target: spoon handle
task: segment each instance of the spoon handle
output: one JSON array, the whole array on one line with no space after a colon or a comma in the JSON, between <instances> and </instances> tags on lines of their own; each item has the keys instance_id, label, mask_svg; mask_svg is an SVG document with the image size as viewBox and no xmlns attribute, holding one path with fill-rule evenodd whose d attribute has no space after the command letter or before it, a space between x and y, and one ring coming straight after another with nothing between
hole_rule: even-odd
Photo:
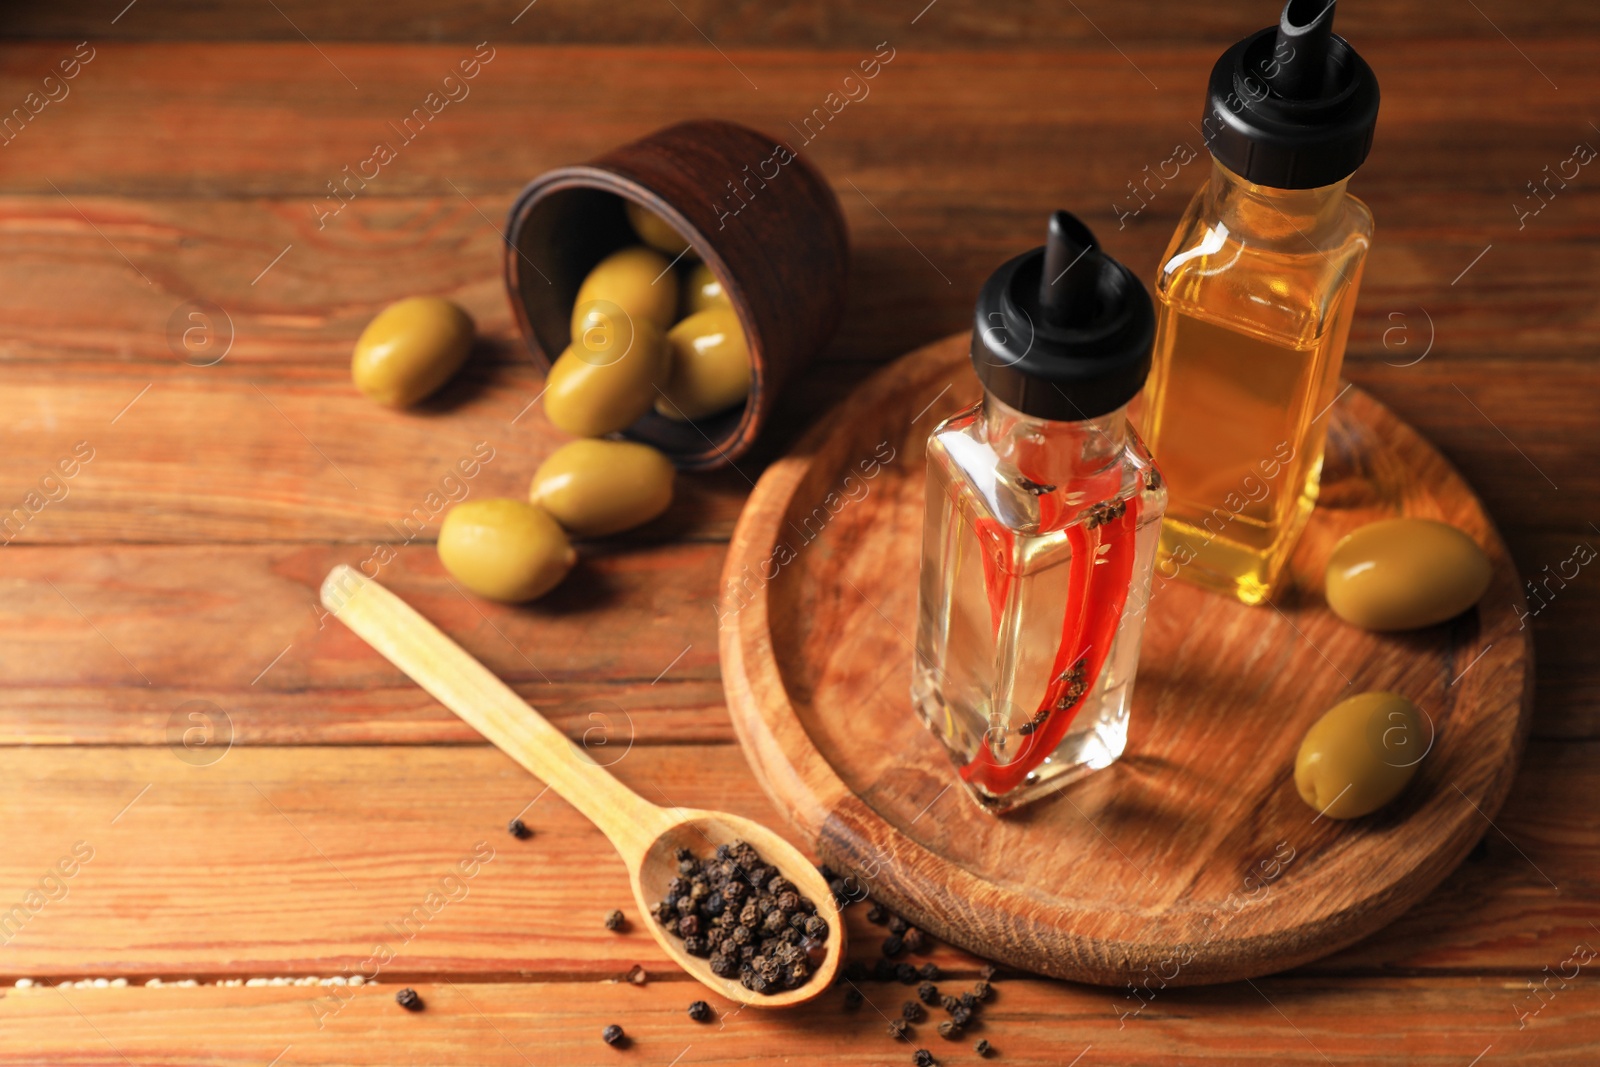
<instances>
[{"instance_id":1,"label":"spoon handle","mask_svg":"<svg viewBox=\"0 0 1600 1067\"><path fill-rule=\"evenodd\" d=\"M321 603L357 635L504 752L544 782L604 832L631 865L642 855L663 824L663 810L638 796L595 762L586 749L572 742L495 675L389 590L349 566L337 565L321 586Z\"/></svg>"}]
</instances>

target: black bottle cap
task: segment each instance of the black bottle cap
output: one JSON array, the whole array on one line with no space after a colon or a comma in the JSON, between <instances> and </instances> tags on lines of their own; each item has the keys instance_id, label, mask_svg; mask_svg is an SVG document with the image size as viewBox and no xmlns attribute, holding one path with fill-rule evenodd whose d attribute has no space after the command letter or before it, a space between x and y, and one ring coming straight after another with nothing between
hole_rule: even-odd
<instances>
[{"instance_id":1,"label":"black bottle cap","mask_svg":"<svg viewBox=\"0 0 1600 1067\"><path fill-rule=\"evenodd\" d=\"M1102 253L1090 229L1070 213L1057 210L1050 219L1047 244L1004 263L985 283L976 307L971 356L978 377L991 396L1032 417L1063 421L1080 421L1104 415L1127 404L1143 386L1150 368L1155 319L1152 302L1143 284L1124 266Z\"/></svg>"},{"instance_id":2,"label":"black bottle cap","mask_svg":"<svg viewBox=\"0 0 1600 1067\"><path fill-rule=\"evenodd\" d=\"M1379 87L1372 69L1344 39L1332 33L1336 0L1287 0L1278 25L1254 33L1227 50L1213 67L1201 135L1216 161L1252 183L1282 189L1308 189L1333 184L1351 175L1365 159L1370 148L1379 107Z\"/></svg>"}]
</instances>

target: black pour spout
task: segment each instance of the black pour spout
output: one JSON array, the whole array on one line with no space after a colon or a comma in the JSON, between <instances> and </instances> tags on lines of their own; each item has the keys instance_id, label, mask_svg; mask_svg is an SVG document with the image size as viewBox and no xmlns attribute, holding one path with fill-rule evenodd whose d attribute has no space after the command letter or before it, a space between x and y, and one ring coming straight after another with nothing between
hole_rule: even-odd
<instances>
[{"instance_id":1,"label":"black pour spout","mask_svg":"<svg viewBox=\"0 0 1600 1067\"><path fill-rule=\"evenodd\" d=\"M1322 93L1327 71L1336 0L1287 0L1277 28L1269 83L1278 94L1293 101L1314 98Z\"/></svg>"},{"instance_id":2,"label":"black pour spout","mask_svg":"<svg viewBox=\"0 0 1600 1067\"><path fill-rule=\"evenodd\" d=\"M1101 256L1097 240L1089 229L1071 213L1059 210L1051 214L1040 282L1039 303L1046 321L1057 327L1082 323L1094 317L1101 271Z\"/></svg>"}]
</instances>

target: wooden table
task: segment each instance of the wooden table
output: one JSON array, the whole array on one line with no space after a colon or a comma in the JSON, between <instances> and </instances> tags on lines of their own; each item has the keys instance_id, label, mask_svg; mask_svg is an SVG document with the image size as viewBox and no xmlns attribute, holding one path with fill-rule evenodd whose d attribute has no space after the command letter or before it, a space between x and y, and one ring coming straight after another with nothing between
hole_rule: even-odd
<instances>
[{"instance_id":1,"label":"wooden table","mask_svg":"<svg viewBox=\"0 0 1600 1067\"><path fill-rule=\"evenodd\" d=\"M883 1032L909 990L875 985L854 1015L833 995L800 1014L740 1013L697 1025L683 1011L699 990L672 971L643 929L607 932L601 916L628 901L623 870L598 833L317 609L316 586L331 565L393 551L380 576L573 734L610 739L617 774L651 800L729 809L781 824L746 769L722 705L712 599L730 526L761 465L879 363L966 325L977 284L1001 259L1038 242L1050 208L1081 211L1111 249L1147 278L1204 164L1132 194L1183 143L1195 148L1203 81L1218 50L1274 13L1158 0L913 4L539 3L390 3L382 14L305 0L246 5L114 1L76 12L38 3L8 13L0 101L12 114L0 160L0 510L13 516L0 566L1 979L0 1020L0 1063L122 1063L910 1063L910 1047ZM1537 593L1538 705L1525 768L1478 854L1393 929L1316 964L1248 984L1153 995L1005 977L980 1029L1008 1064L1589 1064L1600 1054L1599 943L1600 571L1584 564L1598 542L1600 171L1569 164L1575 144L1600 145L1600 13L1578 0L1452 5L1396 0L1340 14L1385 87L1377 146L1355 185L1379 220L1347 372L1436 442L1482 493ZM456 460L492 448L466 492L517 496L558 436L529 405L541 384L512 329L498 271L501 217L524 181L683 117L710 113L792 137L839 189L858 257L844 328L740 469L691 479L663 522L585 553L582 567L546 602L514 610L467 599L443 575L430 543ZM468 376L418 413L382 411L354 394L347 375L352 338L378 307L414 292L450 295L476 315L486 341ZM479 75L341 207L327 194L487 40ZM796 125L886 40L894 55L869 88L802 146ZM941 947L928 957L966 982L981 962ZM976 1058L923 1027L923 1043L949 1064ZM379 985L321 987L303 980L376 972ZM635 1036L626 1052L599 1043L610 1021ZM428 1007L409 1015L392 998L409 983ZM517 842L503 827L520 812L536 836ZM872 928L857 914L858 954L875 952Z\"/></svg>"}]
</instances>

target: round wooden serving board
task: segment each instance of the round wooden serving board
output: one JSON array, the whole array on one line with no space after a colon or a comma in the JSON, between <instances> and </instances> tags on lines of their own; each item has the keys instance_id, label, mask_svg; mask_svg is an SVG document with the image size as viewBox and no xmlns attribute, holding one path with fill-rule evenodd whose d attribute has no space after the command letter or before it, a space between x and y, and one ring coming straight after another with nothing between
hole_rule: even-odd
<instances>
[{"instance_id":1,"label":"round wooden serving board","mask_svg":"<svg viewBox=\"0 0 1600 1067\"><path fill-rule=\"evenodd\" d=\"M916 351L878 373L759 481L733 537L719 601L722 667L732 718L755 774L827 864L856 874L876 898L935 936L1012 966L1073 980L1145 988L1234 980L1282 970L1331 952L1378 930L1439 884L1467 855L1505 799L1523 747L1531 707L1532 657L1519 580L1500 537L1467 484L1427 442L1361 390L1347 388L1333 410L1321 499L1273 605L1252 608L1159 575L1149 612L1126 752L1117 764L1003 818L980 810L909 705L924 487L924 442L931 428L978 396L963 334ZM1477 609L1448 624L1409 634L1373 635L1346 625L1325 608L1321 568L1336 540L1359 525L1396 514L1441 519L1470 533L1494 561L1494 582ZM1375 688L1405 693L1430 717L1435 741L1406 794L1381 813L1348 823L1320 817L1296 795L1292 763L1304 730L1337 700Z\"/></svg>"}]
</instances>

